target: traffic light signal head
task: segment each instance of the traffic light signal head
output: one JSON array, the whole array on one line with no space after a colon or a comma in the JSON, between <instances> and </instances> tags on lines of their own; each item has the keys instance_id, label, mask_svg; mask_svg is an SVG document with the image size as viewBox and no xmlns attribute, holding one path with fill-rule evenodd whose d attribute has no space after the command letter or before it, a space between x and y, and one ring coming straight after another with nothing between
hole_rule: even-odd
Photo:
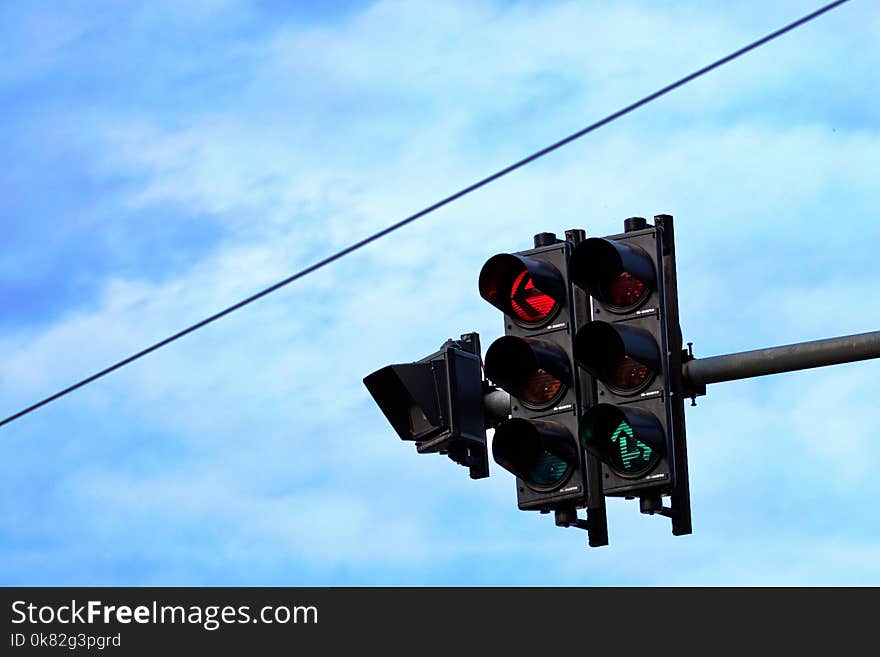
<instances>
[{"instance_id":1,"label":"traffic light signal head","mask_svg":"<svg viewBox=\"0 0 880 657\"><path fill-rule=\"evenodd\" d=\"M664 304L662 234L658 228L646 227L608 238L590 238L578 245L571 258L570 269L573 282L589 292L593 299L593 320L578 327L574 343L575 361L596 379L599 403L582 414L579 430L580 444L604 463L603 486L605 494L630 496L668 492L674 480L674 466L666 457L672 450L666 446L672 416L667 411L670 396Z\"/></svg>"},{"instance_id":2,"label":"traffic light signal head","mask_svg":"<svg viewBox=\"0 0 880 657\"><path fill-rule=\"evenodd\" d=\"M519 400L522 405L533 410L547 409L560 400L571 386L572 378L572 370L568 354L556 342L530 338L523 338L511 335L500 338L491 345L486 355L486 368L490 375L491 380Z\"/></svg>"},{"instance_id":3,"label":"traffic light signal head","mask_svg":"<svg viewBox=\"0 0 880 657\"><path fill-rule=\"evenodd\" d=\"M513 254L498 254L487 261L481 271L479 278L479 288L481 296L494 306L499 309L521 326L530 328L543 326L565 305L568 297L565 280L557 267L545 259Z\"/></svg>"},{"instance_id":4,"label":"traffic light signal head","mask_svg":"<svg viewBox=\"0 0 880 657\"><path fill-rule=\"evenodd\" d=\"M557 526L586 528L591 547L608 544L604 496L639 497L641 511L671 517L674 535L691 533L684 422L681 335L679 325L672 216L658 214L652 227L642 218L626 219L624 234L586 240L583 229L567 231L564 242L551 233L536 234L533 250L495 255L486 261L479 275L479 294L504 314L505 335L489 346L482 369L478 334L447 341L440 350L416 362L386 366L364 378L365 385L401 439L414 442L419 453L438 452L469 468L472 478L488 476L486 428L494 428L492 450L495 461L515 476L519 509L554 513ZM578 509L588 509L586 521L578 518ZM662 498L671 497L671 507L664 507Z\"/></svg>"},{"instance_id":5,"label":"traffic light signal head","mask_svg":"<svg viewBox=\"0 0 880 657\"><path fill-rule=\"evenodd\" d=\"M637 478L649 475L666 451L666 439L663 427L658 417L651 412L635 407L602 403L590 408L584 415L580 438L582 446L596 454L617 476L625 478Z\"/></svg>"},{"instance_id":6,"label":"traffic light signal head","mask_svg":"<svg viewBox=\"0 0 880 657\"><path fill-rule=\"evenodd\" d=\"M673 517L673 533L691 533L685 449L683 400L681 380L681 338L678 320L672 218L661 214L653 227L640 217L626 220L624 234L584 240L572 252L569 271L574 284L591 294L593 320L579 325L574 342L575 363L595 378L597 403L584 411L579 426L580 445L603 463L602 483L605 495L641 498L643 508L653 512L662 510L662 496L672 496L673 508L666 513Z\"/></svg>"},{"instance_id":7,"label":"traffic light signal head","mask_svg":"<svg viewBox=\"0 0 880 657\"><path fill-rule=\"evenodd\" d=\"M495 428L492 450L495 461L517 477L518 506L525 510L555 511L573 518L575 509L586 507L601 515L601 530L591 534L590 545L607 544L607 535L604 530L604 498L601 491L598 461L588 457L578 443L579 416L592 398L591 382L587 376L578 376L574 361L574 329L589 313L589 299L583 291L572 288L568 272L572 242L558 240L550 232L537 235L534 249L514 254L497 254L484 264L479 277L480 295L505 314L505 335L494 342L486 352L485 369L487 378L511 395L511 417Z\"/></svg>"},{"instance_id":8,"label":"traffic light signal head","mask_svg":"<svg viewBox=\"0 0 880 657\"><path fill-rule=\"evenodd\" d=\"M642 245L604 238L590 238L580 244L572 258L571 267L571 275L575 284L583 288L597 301L610 311L617 313L626 313L631 312L646 302L657 287L657 273L654 259Z\"/></svg>"},{"instance_id":9,"label":"traffic light signal head","mask_svg":"<svg viewBox=\"0 0 880 657\"><path fill-rule=\"evenodd\" d=\"M614 324L598 320L587 323L578 330L575 340L575 353L578 365L602 382L613 392L619 395L629 395L637 393L650 384L662 369L662 363L659 345L654 335L646 329L619 323Z\"/></svg>"},{"instance_id":10,"label":"traffic light signal head","mask_svg":"<svg viewBox=\"0 0 880 657\"><path fill-rule=\"evenodd\" d=\"M447 341L439 351L413 363L389 365L380 369L364 378L364 384L400 438L415 442L418 453L439 453L448 455L454 461L469 468L472 478L488 477L488 458L486 444L486 423L483 402L484 395L479 355L479 336L475 333L464 335L460 341Z\"/></svg>"},{"instance_id":11,"label":"traffic light signal head","mask_svg":"<svg viewBox=\"0 0 880 657\"><path fill-rule=\"evenodd\" d=\"M529 420L522 418L512 418L497 428L493 440L493 458L503 467L514 474L533 490L540 491L553 491L566 482L580 465L576 440L565 426L554 421Z\"/></svg>"}]
</instances>

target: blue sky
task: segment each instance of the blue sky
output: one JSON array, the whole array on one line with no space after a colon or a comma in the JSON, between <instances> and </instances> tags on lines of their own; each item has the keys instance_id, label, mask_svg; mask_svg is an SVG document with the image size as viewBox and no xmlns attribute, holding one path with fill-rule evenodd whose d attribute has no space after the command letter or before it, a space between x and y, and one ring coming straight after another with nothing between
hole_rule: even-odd
<instances>
[{"instance_id":1,"label":"blue sky","mask_svg":"<svg viewBox=\"0 0 880 657\"><path fill-rule=\"evenodd\" d=\"M871 2L856 0L797 32L127 368L0 429L0 583L35 585L675 585L880 584L879 480L871 462L880 414L874 389L880 362L867 362L712 386L696 408L687 407L694 535L672 538L667 521L641 516L632 502L610 501L610 547L587 550L582 532L555 528L550 517L517 511L513 477L492 462L490 479L476 481L441 456L421 456L397 438L363 387L361 377L388 363L416 360L464 332L478 330L486 346L504 331L500 316L477 293L478 269L494 253L528 248L535 232L584 227L592 236L616 233L629 215L675 214L683 333L701 356L880 329L876 259L880 120L874 81L880 62L880 10ZM5 3L0 9L0 216L5 244L0 269L0 413L4 417L446 195L819 6L820 2L381 2L305 3L159 0L147 3L97 2Z\"/></svg>"}]
</instances>

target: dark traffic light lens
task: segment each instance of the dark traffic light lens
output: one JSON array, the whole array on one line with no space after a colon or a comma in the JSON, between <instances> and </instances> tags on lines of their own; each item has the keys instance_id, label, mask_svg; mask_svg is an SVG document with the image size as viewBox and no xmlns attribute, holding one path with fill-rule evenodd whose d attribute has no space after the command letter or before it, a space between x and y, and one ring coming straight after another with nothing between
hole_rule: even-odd
<instances>
[{"instance_id":1,"label":"dark traffic light lens","mask_svg":"<svg viewBox=\"0 0 880 657\"><path fill-rule=\"evenodd\" d=\"M646 366L634 360L628 356L624 356L622 360L612 372L607 382L610 387L625 393L633 392L643 387L648 380L653 376L653 372Z\"/></svg>"},{"instance_id":2,"label":"dark traffic light lens","mask_svg":"<svg viewBox=\"0 0 880 657\"><path fill-rule=\"evenodd\" d=\"M570 384L572 376L569 357L559 345L548 341L512 336L504 336L495 341L486 352L485 365L486 376L526 407L537 410L548 408L564 395Z\"/></svg>"},{"instance_id":3,"label":"dark traffic light lens","mask_svg":"<svg viewBox=\"0 0 880 657\"><path fill-rule=\"evenodd\" d=\"M615 394L630 396L645 388L661 369L660 349L654 336L648 331L641 328L596 320L585 324L576 332L574 352L577 363L609 388Z\"/></svg>"},{"instance_id":4,"label":"dark traffic light lens","mask_svg":"<svg viewBox=\"0 0 880 657\"><path fill-rule=\"evenodd\" d=\"M626 309L635 306L640 303L648 290L648 288L644 282L624 271L620 273L607 283L604 292L604 301L609 305L621 309Z\"/></svg>"},{"instance_id":5,"label":"dark traffic light lens","mask_svg":"<svg viewBox=\"0 0 880 657\"><path fill-rule=\"evenodd\" d=\"M574 438L567 428L557 422L519 418L513 418L501 423L496 429L492 445L493 455L497 463L519 478L529 487L537 491L552 491L565 483L577 466L579 448Z\"/></svg>"},{"instance_id":6,"label":"dark traffic light lens","mask_svg":"<svg viewBox=\"0 0 880 657\"><path fill-rule=\"evenodd\" d=\"M516 317L524 322L533 323L541 322L549 317L555 309L556 301L551 297L537 288L531 276L528 271L523 270L514 281L510 293L510 303Z\"/></svg>"},{"instance_id":7,"label":"dark traffic light lens","mask_svg":"<svg viewBox=\"0 0 880 657\"><path fill-rule=\"evenodd\" d=\"M408 414L410 431L413 436L424 434L431 430L433 426L421 408L415 404L410 406Z\"/></svg>"},{"instance_id":8,"label":"dark traffic light lens","mask_svg":"<svg viewBox=\"0 0 880 657\"><path fill-rule=\"evenodd\" d=\"M548 452L544 451L536 457L523 473L523 480L534 488L552 489L560 485L564 479L568 476L570 467L566 462Z\"/></svg>"},{"instance_id":9,"label":"dark traffic light lens","mask_svg":"<svg viewBox=\"0 0 880 657\"><path fill-rule=\"evenodd\" d=\"M528 374L521 388L515 396L519 397L524 403L536 406L544 406L555 400L559 395L563 388L562 381L543 370L539 369Z\"/></svg>"},{"instance_id":10,"label":"dark traffic light lens","mask_svg":"<svg viewBox=\"0 0 880 657\"><path fill-rule=\"evenodd\" d=\"M575 247L569 262L569 272L572 281L587 292L614 313L628 313L647 301L657 286L657 273L654 262L647 252L636 243L623 236L620 240L602 238L588 238Z\"/></svg>"}]
</instances>

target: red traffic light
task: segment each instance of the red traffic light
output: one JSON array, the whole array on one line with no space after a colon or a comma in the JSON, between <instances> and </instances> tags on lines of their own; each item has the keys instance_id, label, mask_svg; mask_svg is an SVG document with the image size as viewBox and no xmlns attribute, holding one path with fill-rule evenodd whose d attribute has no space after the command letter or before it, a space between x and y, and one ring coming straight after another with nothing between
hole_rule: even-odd
<instances>
[{"instance_id":1,"label":"red traffic light","mask_svg":"<svg viewBox=\"0 0 880 657\"><path fill-rule=\"evenodd\" d=\"M541 322L547 319L555 309L556 301L551 297L537 288L530 274L524 270L517 277L513 283L509 295L509 303L516 317L527 323Z\"/></svg>"},{"instance_id":2,"label":"red traffic light","mask_svg":"<svg viewBox=\"0 0 880 657\"><path fill-rule=\"evenodd\" d=\"M540 326L553 318L566 297L565 284L559 271L548 263L532 258L507 254L498 254L489 259L484 265L479 275L479 290L482 297L523 326L530 327Z\"/></svg>"}]
</instances>

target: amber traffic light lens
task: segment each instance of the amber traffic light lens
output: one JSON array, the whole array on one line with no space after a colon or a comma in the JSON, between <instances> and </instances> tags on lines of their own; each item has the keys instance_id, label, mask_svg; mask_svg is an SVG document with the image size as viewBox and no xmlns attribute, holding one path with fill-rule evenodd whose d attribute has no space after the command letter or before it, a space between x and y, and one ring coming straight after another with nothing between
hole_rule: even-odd
<instances>
[{"instance_id":1,"label":"amber traffic light lens","mask_svg":"<svg viewBox=\"0 0 880 657\"><path fill-rule=\"evenodd\" d=\"M522 338L515 336L504 336L495 341L486 352L485 365L486 376L494 383L506 391L523 405L530 409L541 410L548 408L562 398L571 383L571 367L568 354L557 344L539 339Z\"/></svg>"},{"instance_id":2,"label":"amber traffic light lens","mask_svg":"<svg viewBox=\"0 0 880 657\"><path fill-rule=\"evenodd\" d=\"M622 323L610 323L598 320L584 324L576 333L574 350L577 363L609 388L612 393L623 395L633 395L648 386L661 369L660 349L654 336L647 330Z\"/></svg>"},{"instance_id":3,"label":"amber traffic light lens","mask_svg":"<svg viewBox=\"0 0 880 657\"><path fill-rule=\"evenodd\" d=\"M646 366L634 360L630 356L625 356L618 365L613 369L608 378L607 383L613 388L625 392L631 392L640 389L654 373Z\"/></svg>"},{"instance_id":4,"label":"amber traffic light lens","mask_svg":"<svg viewBox=\"0 0 880 657\"><path fill-rule=\"evenodd\" d=\"M524 378L522 386L517 396L525 403L540 407L548 404L558 397L563 388L563 383L557 378L542 369L537 369L527 374Z\"/></svg>"}]
</instances>

